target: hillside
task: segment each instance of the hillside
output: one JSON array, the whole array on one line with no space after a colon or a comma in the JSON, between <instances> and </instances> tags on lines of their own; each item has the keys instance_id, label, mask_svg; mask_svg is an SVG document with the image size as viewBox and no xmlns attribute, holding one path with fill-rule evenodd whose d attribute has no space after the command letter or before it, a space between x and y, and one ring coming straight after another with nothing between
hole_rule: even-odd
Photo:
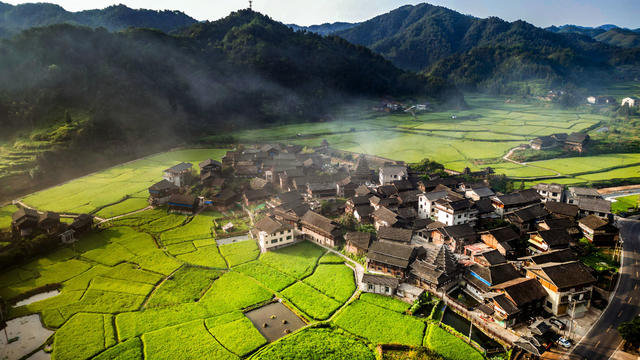
<instances>
[{"instance_id":1,"label":"hillside","mask_svg":"<svg viewBox=\"0 0 640 360\"><path fill-rule=\"evenodd\" d=\"M51 182L122 160L190 141L203 135L236 128L262 126L267 123L313 121L327 118L327 111L342 103L363 97L414 96L461 101L461 95L443 81L404 72L366 48L353 45L340 38L297 32L260 14L245 9L216 22L199 23L179 34L169 35L154 30L134 29L116 33L66 25L30 29L0 44L0 118L3 128L0 140L0 176L7 181L0 188L9 193L18 191L15 186L26 186L43 181Z\"/></svg>"},{"instance_id":2,"label":"hillside","mask_svg":"<svg viewBox=\"0 0 640 360\"><path fill-rule=\"evenodd\" d=\"M328 23L317 25L305 26L301 26L293 24L289 24L287 25L296 31L304 30L315 33L321 35L330 35L336 32L346 30L358 25L358 23L334 22L336 23Z\"/></svg>"},{"instance_id":3,"label":"hillside","mask_svg":"<svg viewBox=\"0 0 640 360\"><path fill-rule=\"evenodd\" d=\"M626 48L635 48L640 47L640 32L624 29L615 28L600 34L594 37L598 41L614 46Z\"/></svg>"},{"instance_id":4,"label":"hillside","mask_svg":"<svg viewBox=\"0 0 640 360\"><path fill-rule=\"evenodd\" d=\"M556 33L539 28L522 21L509 22L496 18L481 19L461 14L443 7L426 4L404 6L391 12L374 18L350 29L335 33L351 42L369 47L402 68L447 78L459 85L475 90L490 90L500 92L512 92L509 83L533 80L543 80L547 86L585 85L587 81L597 84L611 80L613 72L615 77L632 78L636 74L626 71L617 71L619 66L633 66L639 63L640 54L611 47L586 36L572 33Z\"/></svg>"},{"instance_id":5,"label":"hillside","mask_svg":"<svg viewBox=\"0 0 640 360\"><path fill-rule=\"evenodd\" d=\"M130 27L145 28L152 28L167 32L183 28L197 22L196 20L179 11L158 11L141 9L135 10L123 5L110 6L106 8L76 12L70 12L55 4L43 3L28 3L15 6L0 2L0 28L4 28L4 34L0 30L0 36L16 33L29 28L65 23L94 27L103 27L111 31L122 30Z\"/></svg>"}]
</instances>

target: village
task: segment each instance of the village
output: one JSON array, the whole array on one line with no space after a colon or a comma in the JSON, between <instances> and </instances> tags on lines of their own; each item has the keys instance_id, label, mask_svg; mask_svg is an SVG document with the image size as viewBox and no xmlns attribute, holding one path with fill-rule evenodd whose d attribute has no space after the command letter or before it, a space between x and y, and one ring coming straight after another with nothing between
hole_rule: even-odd
<instances>
[{"instance_id":1,"label":"village","mask_svg":"<svg viewBox=\"0 0 640 360\"><path fill-rule=\"evenodd\" d=\"M595 304L602 309L611 288L602 288L603 277L581 262L585 245L605 249L615 257L621 251L618 229L614 226L610 203L594 189L562 186L557 184L538 184L534 188L503 194L491 189L491 172L481 171L443 177L418 171L407 164L355 153L351 161L336 157L326 140L321 146L311 149L296 145L247 145L226 153L221 162L209 159L202 161L196 173L191 163L180 163L164 171L163 180L148 188L150 206L167 208L169 212L193 215L205 209L225 209L241 206L249 215L251 222L250 236L264 253L306 241L331 249L360 265L356 275L360 291L395 297L413 304L427 293L442 299L444 304L503 345L517 346L534 355L541 355L555 343L568 348L577 335L580 318L592 319ZM12 228L15 237L28 237L37 232L58 236L62 243L71 243L90 228L94 218L90 215L77 215L70 224L61 223L61 215L22 207L13 215ZM234 233L234 223L221 224L223 232Z\"/></svg>"}]
</instances>

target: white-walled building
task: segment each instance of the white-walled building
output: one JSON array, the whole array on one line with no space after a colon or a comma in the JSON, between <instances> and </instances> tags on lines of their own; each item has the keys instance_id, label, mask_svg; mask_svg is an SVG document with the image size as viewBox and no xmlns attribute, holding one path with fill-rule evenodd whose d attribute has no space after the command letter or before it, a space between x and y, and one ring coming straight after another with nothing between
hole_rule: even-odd
<instances>
[{"instance_id":1,"label":"white-walled building","mask_svg":"<svg viewBox=\"0 0 640 360\"><path fill-rule=\"evenodd\" d=\"M265 217L256 224L252 233L258 242L259 245L262 252L264 252L275 249L292 244L296 241L296 230L288 224L279 221L274 218L269 216Z\"/></svg>"},{"instance_id":2,"label":"white-walled building","mask_svg":"<svg viewBox=\"0 0 640 360\"><path fill-rule=\"evenodd\" d=\"M447 225L447 226L467 224L474 226L478 218L478 211L473 202L468 199L456 200L445 199L436 200L435 209L435 220Z\"/></svg>"},{"instance_id":3,"label":"white-walled building","mask_svg":"<svg viewBox=\"0 0 640 360\"><path fill-rule=\"evenodd\" d=\"M406 166L400 165L387 165L389 166L384 166L380 168L379 173L379 181L381 185L389 184L393 182L393 181L406 180L408 179L408 170Z\"/></svg>"},{"instance_id":4,"label":"white-walled building","mask_svg":"<svg viewBox=\"0 0 640 360\"><path fill-rule=\"evenodd\" d=\"M185 163L183 162L165 170L164 170L163 174L163 178L176 186L181 187L185 185L191 172L192 167L192 163Z\"/></svg>"},{"instance_id":5,"label":"white-walled building","mask_svg":"<svg viewBox=\"0 0 640 360\"><path fill-rule=\"evenodd\" d=\"M628 98L624 98L621 103L621 106L625 106L626 105L630 107L635 107L639 105L639 103L640 99L639 99L636 97L626 97Z\"/></svg>"}]
</instances>

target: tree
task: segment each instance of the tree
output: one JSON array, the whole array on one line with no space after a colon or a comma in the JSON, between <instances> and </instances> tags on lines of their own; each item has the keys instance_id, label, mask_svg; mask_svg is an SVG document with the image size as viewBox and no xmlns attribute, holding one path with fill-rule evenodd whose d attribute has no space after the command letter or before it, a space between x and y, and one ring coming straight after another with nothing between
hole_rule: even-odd
<instances>
[{"instance_id":1,"label":"tree","mask_svg":"<svg viewBox=\"0 0 640 360\"><path fill-rule=\"evenodd\" d=\"M640 346L640 316L636 316L632 321L622 323L618 328L619 333L624 340L629 343L636 347Z\"/></svg>"},{"instance_id":2,"label":"tree","mask_svg":"<svg viewBox=\"0 0 640 360\"><path fill-rule=\"evenodd\" d=\"M64 115L65 119L65 123L67 124L71 124L73 121L71 116L68 110L66 110Z\"/></svg>"}]
</instances>

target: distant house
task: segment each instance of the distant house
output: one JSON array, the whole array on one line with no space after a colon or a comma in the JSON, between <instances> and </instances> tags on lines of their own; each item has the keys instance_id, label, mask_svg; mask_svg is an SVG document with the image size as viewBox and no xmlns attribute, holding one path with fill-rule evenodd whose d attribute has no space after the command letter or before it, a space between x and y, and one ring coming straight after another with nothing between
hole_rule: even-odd
<instances>
[{"instance_id":1,"label":"distant house","mask_svg":"<svg viewBox=\"0 0 640 360\"><path fill-rule=\"evenodd\" d=\"M58 233L61 228L60 216L58 213L50 212L45 212L38 215L38 228L45 233L51 235Z\"/></svg>"},{"instance_id":2,"label":"distant house","mask_svg":"<svg viewBox=\"0 0 640 360\"><path fill-rule=\"evenodd\" d=\"M565 193L564 197L566 203L571 204L577 204L580 199L588 198L595 199L601 199L602 197L598 191L594 188L574 187L568 187Z\"/></svg>"},{"instance_id":3,"label":"distant house","mask_svg":"<svg viewBox=\"0 0 640 360\"><path fill-rule=\"evenodd\" d=\"M360 286L361 291L389 296L393 296L398 288L399 284L399 280L395 277L383 275L369 274L364 274Z\"/></svg>"},{"instance_id":4,"label":"distant house","mask_svg":"<svg viewBox=\"0 0 640 360\"><path fill-rule=\"evenodd\" d=\"M481 186L483 187L477 187L469 188L465 190L465 197L466 197L474 201L478 201L485 198L489 198L495 195L495 193L490 188L486 186Z\"/></svg>"},{"instance_id":5,"label":"distant house","mask_svg":"<svg viewBox=\"0 0 640 360\"><path fill-rule=\"evenodd\" d=\"M197 203L198 199L190 195L180 194L173 194L169 199L167 203L169 210L181 213L190 214L194 213L197 208Z\"/></svg>"},{"instance_id":6,"label":"distant house","mask_svg":"<svg viewBox=\"0 0 640 360\"><path fill-rule=\"evenodd\" d=\"M371 224L372 220L372 214L374 213L374 209L372 206L368 205L358 205L353 212L353 216L361 223L364 224Z\"/></svg>"},{"instance_id":7,"label":"distant house","mask_svg":"<svg viewBox=\"0 0 640 360\"><path fill-rule=\"evenodd\" d=\"M366 255L372 240L372 234L367 232L349 232L344 235L345 241L345 252L360 256Z\"/></svg>"},{"instance_id":8,"label":"distant house","mask_svg":"<svg viewBox=\"0 0 640 360\"><path fill-rule=\"evenodd\" d=\"M533 188L537 190L538 194L540 194L542 202L562 202L564 190L564 186L555 183L549 184L544 183L540 183L533 186Z\"/></svg>"},{"instance_id":9,"label":"distant house","mask_svg":"<svg viewBox=\"0 0 640 360\"><path fill-rule=\"evenodd\" d=\"M183 162L170 168L164 170L162 178L177 186L180 187L187 185L191 172L192 164Z\"/></svg>"},{"instance_id":10,"label":"distant house","mask_svg":"<svg viewBox=\"0 0 640 360\"><path fill-rule=\"evenodd\" d=\"M490 247L499 251L504 257L511 258L515 257L517 244L520 239L519 234L509 227L504 227L482 232L479 234L482 241Z\"/></svg>"},{"instance_id":11,"label":"distant house","mask_svg":"<svg viewBox=\"0 0 640 360\"><path fill-rule=\"evenodd\" d=\"M503 264L507 262L506 258L497 250L488 248L490 249L483 250L476 252L470 254L472 261L480 265L485 266L490 266ZM486 246L485 244L480 243L474 245L479 245ZM469 249L465 246L465 250Z\"/></svg>"},{"instance_id":12,"label":"distant house","mask_svg":"<svg viewBox=\"0 0 640 360\"><path fill-rule=\"evenodd\" d=\"M307 192L310 197L315 198L325 198L336 197L336 183L308 183L307 186Z\"/></svg>"},{"instance_id":13,"label":"distant house","mask_svg":"<svg viewBox=\"0 0 640 360\"><path fill-rule=\"evenodd\" d=\"M367 271L389 274L402 279L408 274L409 265L416 259L417 255L416 248L405 244L382 241L375 241L370 245L367 255Z\"/></svg>"},{"instance_id":14,"label":"distant house","mask_svg":"<svg viewBox=\"0 0 640 360\"><path fill-rule=\"evenodd\" d=\"M290 245L296 241L294 230L291 226L272 217L266 216L255 224L252 234L257 238L261 251L264 252Z\"/></svg>"},{"instance_id":15,"label":"distant house","mask_svg":"<svg viewBox=\"0 0 640 360\"><path fill-rule=\"evenodd\" d=\"M445 245L449 246L452 252L461 253L465 245L476 242L477 238L477 234L473 228L467 224L462 224L460 225L456 225L443 227L432 230L431 235L432 242L437 245Z\"/></svg>"},{"instance_id":16,"label":"distant house","mask_svg":"<svg viewBox=\"0 0 640 360\"><path fill-rule=\"evenodd\" d=\"M492 287L496 286L521 277L520 273L516 269L512 264L507 263L491 266L482 266L478 264L473 264L467 268L467 271L463 277L466 283L465 288L466 292L468 293L478 300L482 302L492 297Z\"/></svg>"},{"instance_id":17,"label":"distant house","mask_svg":"<svg viewBox=\"0 0 640 360\"><path fill-rule=\"evenodd\" d=\"M478 216L478 211L473 201L465 198L460 200L456 199L444 198L436 201L435 208L435 220L443 223L449 226L453 225L470 224L471 226L475 226Z\"/></svg>"},{"instance_id":18,"label":"distant house","mask_svg":"<svg viewBox=\"0 0 640 360\"><path fill-rule=\"evenodd\" d=\"M595 215L599 217L605 218L609 218L611 215L611 202L607 200L603 199L583 198L578 200L578 204L579 212L581 216Z\"/></svg>"},{"instance_id":19,"label":"distant house","mask_svg":"<svg viewBox=\"0 0 640 360\"><path fill-rule=\"evenodd\" d=\"M390 165L388 166L384 166L380 168L379 173L379 181L381 185L389 184L394 181L401 180L408 180L408 170L406 166L400 165Z\"/></svg>"},{"instance_id":20,"label":"distant house","mask_svg":"<svg viewBox=\"0 0 640 360\"><path fill-rule=\"evenodd\" d=\"M252 190L251 189L244 191L244 192L242 196L244 204L247 206L253 205L264 202L268 197L269 199L269 193L263 189L256 190Z\"/></svg>"},{"instance_id":21,"label":"distant house","mask_svg":"<svg viewBox=\"0 0 640 360\"><path fill-rule=\"evenodd\" d=\"M355 167L350 173L351 181L355 184L359 184L374 183L374 173L369 167L369 165L365 155L359 155L356 161Z\"/></svg>"},{"instance_id":22,"label":"distant house","mask_svg":"<svg viewBox=\"0 0 640 360\"><path fill-rule=\"evenodd\" d=\"M238 163L234 168L235 172L235 176L239 177L250 178L255 177L259 175L259 173L258 169L256 165L251 163L243 164Z\"/></svg>"},{"instance_id":23,"label":"distant house","mask_svg":"<svg viewBox=\"0 0 640 360\"><path fill-rule=\"evenodd\" d=\"M535 189L528 189L517 192L495 196L491 198L496 213L501 216L508 212L511 212L540 202L540 196Z\"/></svg>"},{"instance_id":24,"label":"distant house","mask_svg":"<svg viewBox=\"0 0 640 360\"><path fill-rule=\"evenodd\" d=\"M239 197L232 189L228 188L226 188L219 193L214 200L214 206L225 207L233 206L238 199Z\"/></svg>"},{"instance_id":25,"label":"distant house","mask_svg":"<svg viewBox=\"0 0 640 360\"><path fill-rule=\"evenodd\" d=\"M308 240L312 241L325 246L331 247L335 247L339 246L342 240L341 232L338 224L331 220L323 216L312 211L308 211L301 219L302 232Z\"/></svg>"},{"instance_id":26,"label":"distant house","mask_svg":"<svg viewBox=\"0 0 640 360\"><path fill-rule=\"evenodd\" d=\"M511 327L520 322L526 320L533 315L537 315L541 310L546 299L547 293L540 283L533 279L520 277L492 287L493 291L499 294L491 299L491 304L495 312L492 316L496 323L504 327Z\"/></svg>"},{"instance_id":27,"label":"distant house","mask_svg":"<svg viewBox=\"0 0 640 360\"><path fill-rule=\"evenodd\" d=\"M201 179L203 175L210 174L220 174L221 172L222 167L222 163L218 161L210 159L208 159L198 164L200 168L200 173Z\"/></svg>"},{"instance_id":28,"label":"distant house","mask_svg":"<svg viewBox=\"0 0 640 360\"><path fill-rule=\"evenodd\" d=\"M430 289L437 291L441 289L447 290L456 285L460 272L458 263L453 254L448 247L443 245L436 250L432 250L428 251L427 256L424 260L417 259L410 267L410 279L412 283L421 288Z\"/></svg>"},{"instance_id":29,"label":"distant house","mask_svg":"<svg viewBox=\"0 0 640 360\"><path fill-rule=\"evenodd\" d=\"M522 262L525 267L538 266L550 263L563 263L577 261L578 257L576 253L572 250L568 248L563 249L551 250L551 251L518 258L518 260Z\"/></svg>"},{"instance_id":30,"label":"distant house","mask_svg":"<svg viewBox=\"0 0 640 360\"><path fill-rule=\"evenodd\" d=\"M399 222L398 215L394 212L384 207L380 207L373 212L372 216L374 220L374 225L377 230L383 227L392 227Z\"/></svg>"},{"instance_id":31,"label":"distant house","mask_svg":"<svg viewBox=\"0 0 640 360\"><path fill-rule=\"evenodd\" d=\"M631 108L634 107L638 106L639 102L640 104L640 99L634 96L630 96L632 97L627 97L622 100L621 105L622 106L627 106Z\"/></svg>"},{"instance_id":32,"label":"distant house","mask_svg":"<svg viewBox=\"0 0 640 360\"><path fill-rule=\"evenodd\" d=\"M154 206L166 204L171 196L179 192L179 187L164 178L163 180L149 187L148 191L150 196L149 199L149 203Z\"/></svg>"},{"instance_id":33,"label":"distant house","mask_svg":"<svg viewBox=\"0 0 640 360\"><path fill-rule=\"evenodd\" d=\"M13 233L21 237L30 236L37 228L39 217L38 211L31 209L22 207L12 214L12 229Z\"/></svg>"},{"instance_id":34,"label":"distant house","mask_svg":"<svg viewBox=\"0 0 640 360\"><path fill-rule=\"evenodd\" d=\"M579 213L579 207L575 205L571 204L562 203L556 202L548 202L544 205L546 210L550 213L551 217L558 219L563 218L572 219L576 219Z\"/></svg>"},{"instance_id":35,"label":"distant house","mask_svg":"<svg viewBox=\"0 0 640 360\"><path fill-rule=\"evenodd\" d=\"M553 230L538 231L532 232L528 241L530 245L528 249L532 254L548 252L549 251L568 248L572 240L571 237L565 229L551 229Z\"/></svg>"},{"instance_id":36,"label":"distant house","mask_svg":"<svg viewBox=\"0 0 640 360\"><path fill-rule=\"evenodd\" d=\"M544 305L544 309L556 316L568 315L572 315L576 318L583 316L585 312L589 309L594 285L597 281L591 274L587 267L578 261L563 263L552 263L536 266L531 266L526 268L526 277L536 279L545 288L547 295Z\"/></svg>"},{"instance_id":37,"label":"distant house","mask_svg":"<svg viewBox=\"0 0 640 360\"><path fill-rule=\"evenodd\" d=\"M550 136L543 136L535 139L531 140L530 145L532 149L537 150L544 150L553 148L558 146L558 143L556 139Z\"/></svg>"},{"instance_id":38,"label":"distant house","mask_svg":"<svg viewBox=\"0 0 640 360\"><path fill-rule=\"evenodd\" d=\"M614 244L617 240L619 230L607 220L595 215L588 215L578 221L579 227L584 235L589 241L598 245L607 245Z\"/></svg>"},{"instance_id":39,"label":"distant house","mask_svg":"<svg viewBox=\"0 0 640 360\"><path fill-rule=\"evenodd\" d=\"M350 177L348 177L336 183L336 193L338 197L347 198L349 198L355 196L355 190L356 190L358 186L356 183L352 182Z\"/></svg>"},{"instance_id":40,"label":"distant house","mask_svg":"<svg viewBox=\"0 0 640 360\"><path fill-rule=\"evenodd\" d=\"M413 231L409 229L398 228L388 227L380 227L377 232L378 240L382 240L395 242L409 244L411 241L413 235Z\"/></svg>"},{"instance_id":41,"label":"distant house","mask_svg":"<svg viewBox=\"0 0 640 360\"><path fill-rule=\"evenodd\" d=\"M587 102L587 103L592 104L596 104L597 100L598 99L594 96L590 96L586 98Z\"/></svg>"},{"instance_id":42,"label":"distant house","mask_svg":"<svg viewBox=\"0 0 640 360\"><path fill-rule=\"evenodd\" d=\"M505 214L505 220L514 225L519 229L521 234L524 234L535 229L537 223L545 219L549 214L541 204L534 204L517 210L507 214Z\"/></svg>"},{"instance_id":43,"label":"distant house","mask_svg":"<svg viewBox=\"0 0 640 360\"><path fill-rule=\"evenodd\" d=\"M418 217L424 219L429 218L436 219L436 202L441 199L447 198L452 201L457 200L461 200L463 197L444 185L438 185L430 192L418 195Z\"/></svg>"},{"instance_id":44,"label":"distant house","mask_svg":"<svg viewBox=\"0 0 640 360\"><path fill-rule=\"evenodd\" d=\"M90 231L93 225L93 216L86 214L79 214L74 220L69 227L72 231L73 230L75 235L77 235Z\"/></svg>"},{"instance_id":45,"label":"distant house","mask_svg":"<svg viewBox=\"0 0 640 360\"><path fill-rule=\"evenodd\" d=\"M590 139L589 135L582 133L571 133L567 138L565 142L565 149L568 150L582 153L585 150L586 146Z\"/></svg>"}]
</instances>

